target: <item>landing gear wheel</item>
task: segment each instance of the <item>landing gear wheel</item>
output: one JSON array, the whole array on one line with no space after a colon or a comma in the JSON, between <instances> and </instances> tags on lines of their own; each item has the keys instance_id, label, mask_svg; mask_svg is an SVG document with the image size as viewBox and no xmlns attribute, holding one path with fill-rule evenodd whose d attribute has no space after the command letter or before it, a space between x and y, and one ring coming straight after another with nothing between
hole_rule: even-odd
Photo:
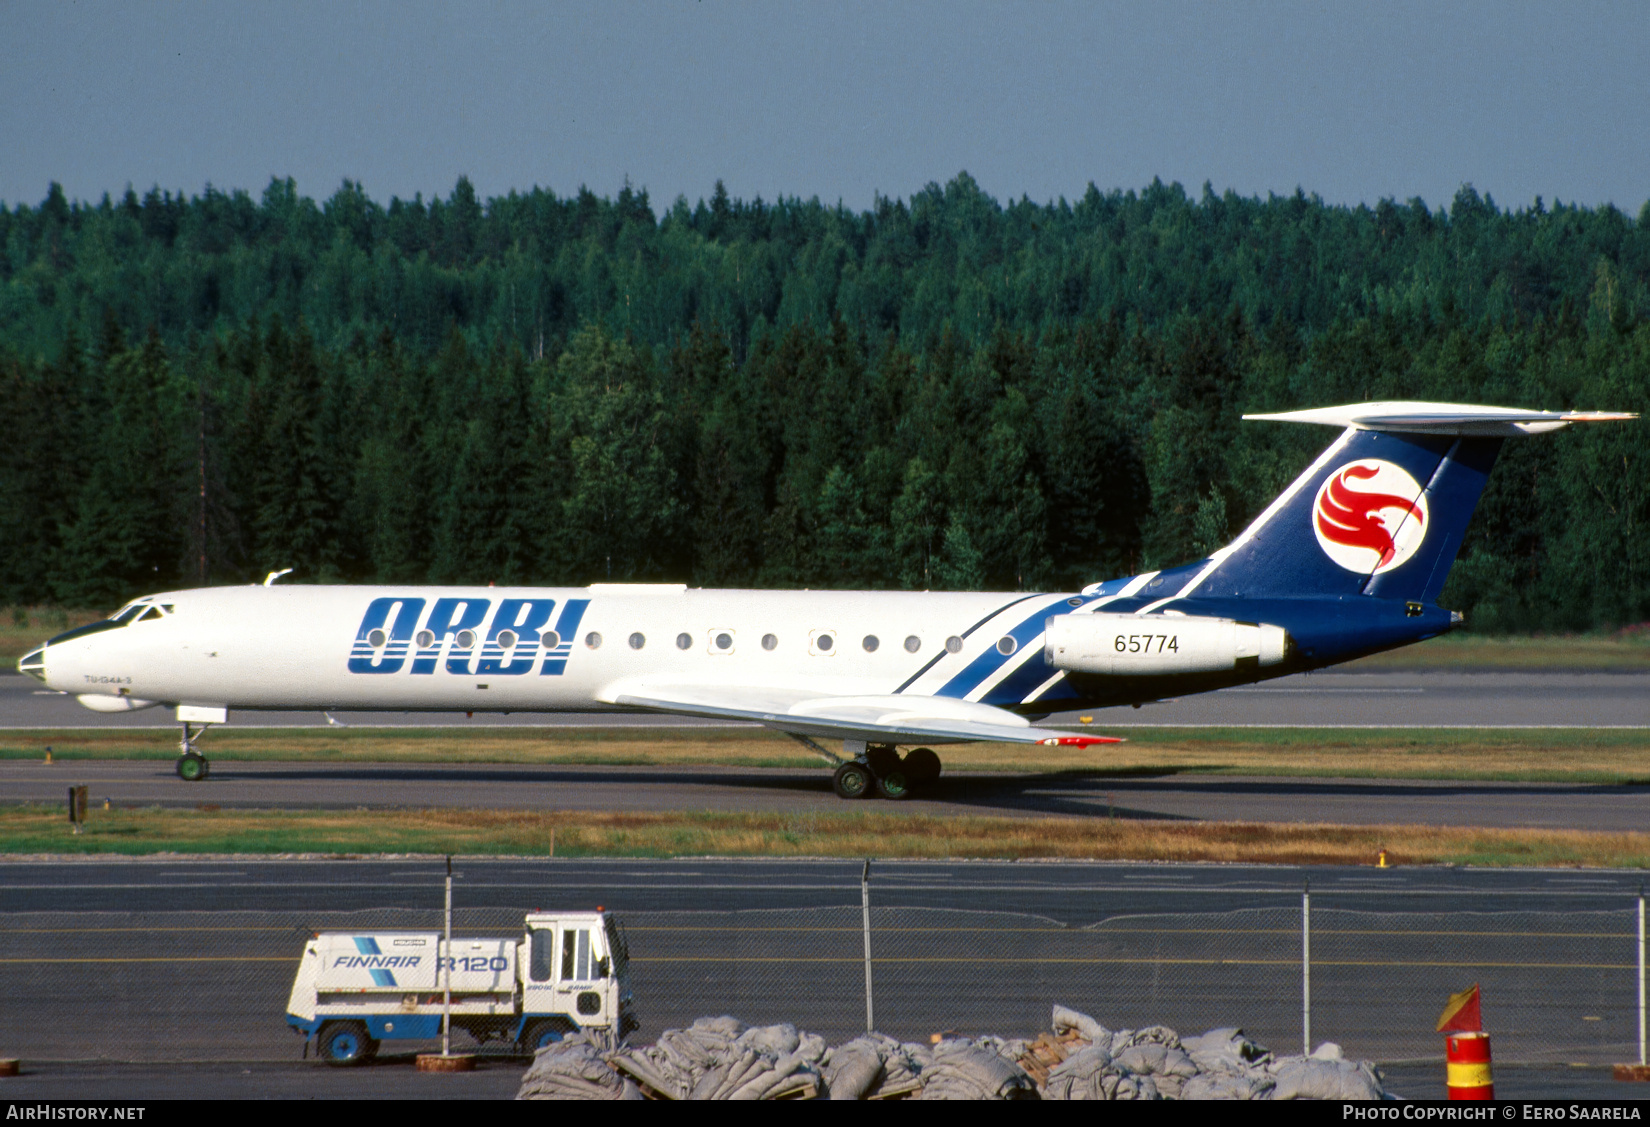
<instances>
[{"instance_id":1,"label":"landing gear wheel","mask_svg":"<svg viewBox=\"0 0 1650 1127\"><path fill-rule=\"evenodd\" d=\"M901 761L903 770L908 780L915 785L922 785L936 780L941 774L941 761L933 749L918 747L906 754Z\"/></svg>"},{"instance_id":2,"label":"landing gear wheel","mask_svg":"<svg viewBox=\"0 0 1650 1127\"><path fill-rule=\"evenodd\" d=\"M833 788L838 797L845 799L855 799L867 796L873 785L872 775L865 765L857 762L848 762L839 766L833 776Z\"/></svg>"},{"instance_id":3,"label":"landing gear wheel","mask_svg":"<svg viewBox=\"0 0 1650 1127\"><path fill-rule=\"evenodd\" d=\"M376 1054L377 1044L369 1035L363 1023L357 1022L335 1022L323 1025L317 1038L318 1055L330 1065L339 1066L349 1066L359 1064L371 1059Z\"/></svg>"},{"instance_id":4,"label":"landing gear wheel","mask_svg":"<svg viewBox=\"0 0 1650 1127\"><path fill-rule=\"evenodd\" d=\"M209 774L209 763L206 758L196 753L192 752L179 757L176 764L176 772L181 779L192 782L204 780Z\"/></svg>"},{"instance_id":5,"label":"landing gear wheel","mask_svg":"<svg viewBox=\"0 0 1650 1127\"><path fill-rule=\"evenodd\" d=\"M896 749L888 745L875 745L868 748L863 761L874 776L880 777L885 774L900 770L900 758Z\"/></svg>"},{"instance_id":6,"label":"landing gear wheel","mask_svg":"<svg viewBox=\"0 0 1650 1127\"><path fill-rule=\"evenodd\" d=\"M897 768L876 776L876 789L881 796L890 800L903 800L910 797L911 784L904 770Z\"/></svg>"},{"instance_id":7,"label":"landing gear wheel","mask_svg":"<svg viewBox=\"0 0 1650 1127\"><path fill-rule=\"evenodd\" d=\"M567 1036L576 1031L567 1021L555 1019L533 1021L527 1025L518 1043L522 1052L529 1055L561 1041Z\"/></svg>"}]
</instances>

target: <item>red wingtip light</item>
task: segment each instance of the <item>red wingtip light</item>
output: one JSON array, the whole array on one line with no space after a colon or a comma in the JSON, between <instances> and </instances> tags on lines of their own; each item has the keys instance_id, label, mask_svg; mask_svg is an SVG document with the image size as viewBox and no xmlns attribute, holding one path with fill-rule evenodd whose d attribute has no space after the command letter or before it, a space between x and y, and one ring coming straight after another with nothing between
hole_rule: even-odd
<instances>
[{"instance_id":1,"label":"red wingtip light","mask_svg":"<svg viewBox=\"0 0 1650 1127\"><path fill-rule=\"evenodd\" d=\"M1126 742L1123 738L1118 737L1080 736L1066 736L1049 738L1039 741L1042 746L1062 746L1085 747L1098 744L1109 744Z\"/></svg>"}]
</instances>

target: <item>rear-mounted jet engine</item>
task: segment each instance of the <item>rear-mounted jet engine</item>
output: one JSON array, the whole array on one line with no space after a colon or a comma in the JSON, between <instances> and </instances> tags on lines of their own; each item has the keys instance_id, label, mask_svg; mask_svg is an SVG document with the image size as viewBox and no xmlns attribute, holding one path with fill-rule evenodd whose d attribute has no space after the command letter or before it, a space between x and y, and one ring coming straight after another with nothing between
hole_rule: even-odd
<instances>
[{"instance_id":1,"label":"rear-mounted jet engine","mask_svg":"<svg viewBox=\"0 0 1650 1127\"><path fill-rule=\"evenodd\" d=\"M1045 625L1045 656L1050 666L1067 671L1107 675L1150 675L1184 673L1212 673L1271 666L1284 662L1294 644L1282 627L1217 618L1166 614L1145 616L1097 613L1049 617Z\"/></svg>"}]
</instances>

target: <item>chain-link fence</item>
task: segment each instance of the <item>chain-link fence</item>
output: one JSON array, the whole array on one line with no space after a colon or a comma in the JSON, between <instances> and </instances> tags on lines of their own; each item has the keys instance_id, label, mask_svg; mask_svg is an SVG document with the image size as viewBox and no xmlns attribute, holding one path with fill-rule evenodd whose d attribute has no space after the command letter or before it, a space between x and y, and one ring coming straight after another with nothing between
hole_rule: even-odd
<instances>
[{"instance_id":1,"label":"chain-link fence","mask_svg":"<svg viewBox=\"0 0 1650 1127\"><path fill-rule=\"evenodd\" d=\"M1478 981L1498 1061L1605 1063L1639 1058L1644 974L1642 914L1630 899L1616 911L1378 912L1279 906L1215 912L1115 916L1084 927L1019 913L877 906L870 908L871 977L876 1023L887 1034L920 1041L941 1030L1028 1036L1048 1027L1051 1003L1064 1003L1114 1028L1166 1024L1186 1034L1233 1024L1282 1052L1299 1052L1303 1037L1340 1042L1350 1055L1387 1061L1437 1057L1442 1044L1432 1027L1447 995ZM43 912L0 915L0 1057L133 1060L292 1059L303 1050L283 1016L304 941L316 931L440 930L440 911L385 909L347 912ZM839 1042L866 1027L865 919L859 903L813 909L624 913L642 1039L702 1015L730 1013L752 1023L788 1021ZM455 935L519 935L523 911L460 908L454 912Z\"/></svg>"}]
</instances>

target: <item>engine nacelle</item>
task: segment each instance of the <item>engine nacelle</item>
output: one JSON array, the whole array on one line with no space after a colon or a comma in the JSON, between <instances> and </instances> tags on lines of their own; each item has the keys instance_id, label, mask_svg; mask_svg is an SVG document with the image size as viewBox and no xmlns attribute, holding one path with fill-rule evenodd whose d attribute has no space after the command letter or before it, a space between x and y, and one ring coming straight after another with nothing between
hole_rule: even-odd
<instances>
[{"instance_id":1,"label":"engine nacelle","mask_svg":"<svg viewBox=\"0 0 1650 1127\"><path fill-rule=\"evenodd\" d=\"M1053 616L1045 623L1045 658L1053 667L1074 672L1111 675L1149 675L1228 672L1282 663L1293 644L1282 627L1217 618L1155 614L1146 616L1096 613Z\"/></svg>"}]
</instances>

